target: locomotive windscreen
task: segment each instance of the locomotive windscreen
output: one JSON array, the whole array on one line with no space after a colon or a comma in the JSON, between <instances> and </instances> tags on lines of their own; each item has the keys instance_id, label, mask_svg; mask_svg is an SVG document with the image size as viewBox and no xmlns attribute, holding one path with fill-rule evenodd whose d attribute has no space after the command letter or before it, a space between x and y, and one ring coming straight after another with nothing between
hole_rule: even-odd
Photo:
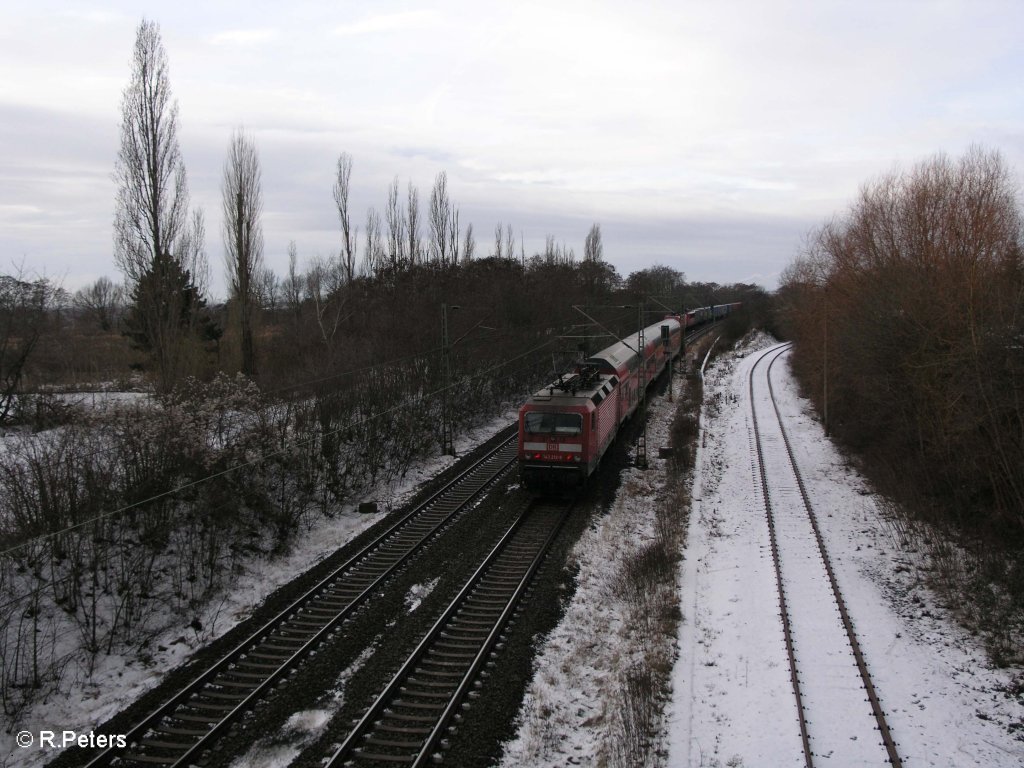
<instances>
[{"instance_id":1,"label":"locomotive windscreen","mask_svg":"<svg viewBox=\"0 0 1024 768\"><path fill-rule=\"evenodd\" d=\"M524 426L526 433L541 434L565 434L576 435L582 432L583 424L582 415L574 413L565 413L532 411L525 414Z\"/></svg>"}]
</instances>

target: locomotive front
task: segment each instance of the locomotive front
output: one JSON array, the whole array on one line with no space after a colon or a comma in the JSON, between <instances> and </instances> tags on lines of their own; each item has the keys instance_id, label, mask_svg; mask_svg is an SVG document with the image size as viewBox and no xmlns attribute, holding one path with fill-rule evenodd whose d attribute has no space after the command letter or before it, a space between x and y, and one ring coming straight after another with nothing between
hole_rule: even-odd
<instances>
[{"instance_id":1,"label":"locomotive front","mask_svg":"<svg viewBox=\"0 0 1024 768\"><path fill-rule=\"evenodd\" d=\"M529 489L541 492L557 492L575 489L583 485L589 472L591 419L593 404L583 398L565 394L546 395L538 393L519 409L519 447L518 454L521 480Z\"/></svg>"}]
</instances>

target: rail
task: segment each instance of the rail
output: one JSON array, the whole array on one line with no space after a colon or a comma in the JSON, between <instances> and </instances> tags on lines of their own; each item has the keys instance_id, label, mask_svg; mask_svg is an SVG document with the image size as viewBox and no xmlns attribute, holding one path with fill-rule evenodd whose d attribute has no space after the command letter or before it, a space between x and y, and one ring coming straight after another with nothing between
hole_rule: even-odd
<instances>
[{"instance_id":1,"label":"rail","mask_svg":"<svg viewBox=\"0 0 1024 768\"><path fill-rule=\"evenodd\" d=\"M107 749L92 758L86 768L97 768L111 763L186 766L195 760L237 719L272 691L274 685L293 670L350 615L369 599L386 580L432 540L434 536L513 466L516 454L516 435L510 426L511 435L464 470L257 630L126 733L127 747Z\"/></svg>"},{"instance_id":2,"label":"rail","mask_svg":"<svg viewBox=\"0 0 1024 768\"><path fill-rule=\"evenodd\" d=\"M814 768L813 736L806 713L807 698L800 671L800 658L795 637L792 607L787 596L783 549L780 545L777 509L773 508L765 441L762 425L778 430L785 452L774 451L776 463L784 460L796 483L805 521L813 532L814 544L827 580L829 593L839 615L843 632L858 671L859 681L865 693L889 763L895 768L901 768L902 763L855 632L849 610L843 597L821 529L793 451L771 380L772 366L789 349L789 345L781 345L763 352L750 370L748 383L756 459L766 514L786 649L801 735L803 755L807 768ZM775 419L770 425L762 421L766 416L758 413L754 385L756 369L770 357L765 377L768 387L768 393ZM819 613L825 613L825 606L818 604L814 609Z\"/></svg>"}]
</instances>

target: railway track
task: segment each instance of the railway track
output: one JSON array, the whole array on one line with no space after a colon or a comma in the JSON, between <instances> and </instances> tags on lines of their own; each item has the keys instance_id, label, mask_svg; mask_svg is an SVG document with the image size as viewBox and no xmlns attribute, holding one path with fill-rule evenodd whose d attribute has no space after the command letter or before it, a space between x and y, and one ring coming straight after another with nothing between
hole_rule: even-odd
<instances>
[{"instance_id":1,"label":"railway track","mask_svg":"<svg viewBox=\"0 0 1024 768\"><path fill-rule=\"evenodd\" d=\"M811 768L817 763L903 766L862 653L815 514L793 454L771 385L771 368L790 345L780 345L763 351L749 371L749 390L753 445L767 520L786 647L806 767Z\"/></svg>"},{"instance_id":2,"label":"railway track","mask_svg":"<svg viewBox=\"0 0 1024 768\"><path fill-rule=\"evenodd\" d=\"M246 712L268 696L276 684L293 671L312 652L446 526L514 465L516 454L516 432L510 427L511 435L394 524L204 672L126 733L127 747L103 750L86 765L90 768L114 764L118 766L144 765L185 766L201 762L204 751Z\"/></svg>"},{"instance_id":3,"label":"railway track","mask_svg":"<svg viewBox=\"0 0 1024 768\"><path fill-rule=\"evenodd\" d=\"M510 528L366 712L343 743L325 763L328 767L401 764L420 766L437 759L446 746L446 738L461 718L459 712L480 685L490 661L502 644L502 636L541 561L569 513L572 504L534 501Z\"/></svg>"}]
</instances>

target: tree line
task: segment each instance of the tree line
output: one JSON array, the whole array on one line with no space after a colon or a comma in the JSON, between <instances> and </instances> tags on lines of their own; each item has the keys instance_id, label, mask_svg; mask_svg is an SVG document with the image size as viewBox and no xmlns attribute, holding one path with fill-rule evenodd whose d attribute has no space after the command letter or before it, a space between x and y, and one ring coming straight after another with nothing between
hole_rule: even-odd
<instances>
[{"instance_id":1,"label":"tree line","mask_svg":"<svg viewBox=\"0 0 1024 768\"><path fill-rule=\"evenodd\" d=\"M984 584L988 597L974 603L991 607L992 601L1024 607L1024 563L1019 556L1024 540L1024 272L1021 205L1013 173L999 153L975 147L958 159L939 154L905 170L894 170L864 185L847 212L818 227L783 276L778 297L785 329L795 343L793 367L834 435L857 452L879 485L916 516L987 555L958 576Z\"/></svg>"}]
</instances>

